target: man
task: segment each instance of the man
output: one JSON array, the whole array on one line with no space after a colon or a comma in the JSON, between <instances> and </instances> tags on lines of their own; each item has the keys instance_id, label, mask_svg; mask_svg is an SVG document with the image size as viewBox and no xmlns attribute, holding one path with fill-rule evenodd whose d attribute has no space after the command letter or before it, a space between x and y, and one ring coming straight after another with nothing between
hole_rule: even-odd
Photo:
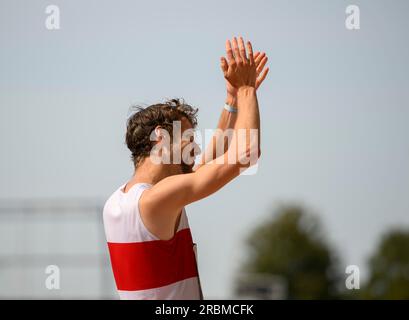
<instances>
[{"instance_id":1,"label":"man","mask_svg":"<svg viewBox=\"0 0 409 320\"><path fill-rule=\"evenodd\" d=\"M196 109L176 99L141 109L128 119L126 138L127 146L131 150L135 169L132 179L115 191L105 204L103 215L105 229L115 281L121 299L202 299L201 291L195 254L195 250L184 206L209 196L221 188L254 163L251 159L255 149L256 161L260 155L260 120L256 90L266 77L269 68L264 69L267 59L264 53L253 54L251 43L247 42L246 47L241 37L226 42L227 58L221 57L221 66L227 85L227 99L217 127L222 131L230 129L230 138L218 131L213 137L213 141L202 157L201 163L194 169L192 160L197 153L197 147L192 140L192 135L185 135L180 139L173 137L176 130L175 123L180 123L182 133L192 131L196 125ZM250 139L249 131L256 131L258 139ZM240 138L244 130L244 143ZM221 152L218 147L222 143Z\"/></svg>"}]
</instances>

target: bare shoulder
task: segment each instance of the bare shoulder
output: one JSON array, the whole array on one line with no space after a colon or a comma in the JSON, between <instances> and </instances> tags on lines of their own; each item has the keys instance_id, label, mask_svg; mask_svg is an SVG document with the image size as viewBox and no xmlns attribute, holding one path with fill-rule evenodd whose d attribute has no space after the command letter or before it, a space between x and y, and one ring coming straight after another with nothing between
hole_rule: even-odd
<instances>
[{"instance_id":1,"label":"bare shoulder","mask_svg":"<svg viewBox=\"0 0 409 320\"><path fill-rule=\"evenodd\" d=\"M146 189L141 195L139 201L139 212L143 223L150 233L154 235L158 238L162 240L167 240L172 238L174 233L174 229L181 211L176 209L171 205L163 201L162 202L155 197L155 190L151 189Z\"/></svg>"}]
</instances>

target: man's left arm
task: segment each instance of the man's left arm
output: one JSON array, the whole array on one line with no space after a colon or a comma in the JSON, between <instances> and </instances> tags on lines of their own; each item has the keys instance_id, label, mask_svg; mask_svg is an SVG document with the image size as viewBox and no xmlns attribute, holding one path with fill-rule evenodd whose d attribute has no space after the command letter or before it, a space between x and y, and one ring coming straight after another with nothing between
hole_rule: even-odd
<instances>
[{"instance_id":1,"label":"man's left arm","mask_svg":"<svg viewBox=\"0 0 409 320\"><path fill-rule=\"evenodd\" d=\"M236 112L227 111L224 107L221 112L216 130L212 137L211 141L203 152L199 163L195 166L194 171L195 171L203 165L217 158L227 151L229 144L229 138L224 134L225 130L234 128L237 117L237 91L226 79L226 87L227 95L225 103L236 110ZM268 59L265 53L255 52L254 59L257 69L257 73L256 90L259 87L266 77L269 70L268 68L264 69ZM222 71L227 67L222 60L221 65ZM221 147L218 145L222 144Z\"/></svg>"}]
</instances>

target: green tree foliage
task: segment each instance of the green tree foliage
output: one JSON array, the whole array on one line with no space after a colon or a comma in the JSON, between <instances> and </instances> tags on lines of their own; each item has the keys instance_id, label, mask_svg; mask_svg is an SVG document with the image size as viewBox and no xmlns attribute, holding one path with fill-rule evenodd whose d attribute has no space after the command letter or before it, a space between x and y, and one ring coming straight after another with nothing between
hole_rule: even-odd
<instances>
[{"instance_id":1,"label":"green tree foliage","mask_svg":"<svg viewBox=\"0 0 409 320\"><path fill-rule=\"evenodd\" d=\"M321 225L317 217L307 213L302 207L290 205L280 208L273 217L263 223L253 231L248 240L249 252L249 259L245 266L246 272L257 273L263 273L281 276L287 281L287 299L326 299L337 298L337 284L338 278L335 266L337 260L323 237Z\"/></svg>"},{"instance_id":2,"label":"green tree foliage","mask_svg":"<svg viewBox=\"0 0 409 320\"><path fill-rule=\"evenodd\" d=\"M377 249L369 261L369 277L368 282L364 287L362 291L362 298L369 299L409 299L409 231L399 230L391 230L384 235L381 240Z\"/></svg>"}]
</instances>

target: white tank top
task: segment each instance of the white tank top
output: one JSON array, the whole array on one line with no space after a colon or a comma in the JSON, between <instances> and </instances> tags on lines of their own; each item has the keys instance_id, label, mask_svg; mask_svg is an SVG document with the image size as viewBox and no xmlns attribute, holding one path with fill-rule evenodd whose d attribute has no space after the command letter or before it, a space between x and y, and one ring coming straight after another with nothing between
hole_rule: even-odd
<instances>
[{"instance_id":1,"label":"white tank top","mask_svg":"<svg viewBox=\"0 0 409 320\"><path fill-rule=\"evenodd\" d=\"M178 227L174 237L169 240L161 240L149 232L142 221L139 210L139 199L143 191L153 186L147 183L139 183L132 186L127 193L123 193L124 184L112 194L105 204L103 212L104 227L107 240L114 277L120 298L125 299L203 299L199 279L196 256L196 246L193 242L185 209L183 208ZM167 209L165 204L163 210Z\"/></svg>"}]
</instances>

